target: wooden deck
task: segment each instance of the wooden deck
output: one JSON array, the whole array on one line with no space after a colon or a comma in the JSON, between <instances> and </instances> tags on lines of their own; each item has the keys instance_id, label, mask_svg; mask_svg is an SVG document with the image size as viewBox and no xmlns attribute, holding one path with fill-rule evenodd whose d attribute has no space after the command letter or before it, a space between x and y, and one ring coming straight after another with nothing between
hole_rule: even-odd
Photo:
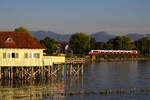
<instances>
[{"instance_id":1,"label":"wooden deck","mask_svg":"<svg viewBox=\"0 0 150 100\"><path fill-rule=\"evenodd\" d=\"M86 59L84 58L65 58L65 63L85 63L86 61Z\"/></svg>"}]
</instances>

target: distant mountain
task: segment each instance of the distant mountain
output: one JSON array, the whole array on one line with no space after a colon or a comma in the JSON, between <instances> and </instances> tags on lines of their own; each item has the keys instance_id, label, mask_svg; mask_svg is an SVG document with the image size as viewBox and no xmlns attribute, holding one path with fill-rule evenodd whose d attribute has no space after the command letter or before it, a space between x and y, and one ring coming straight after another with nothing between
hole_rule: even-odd
<instances>
[{"instance_id":1,"label":"distant mountain","mask_svg":"<svg viewBox=\"0 0 150 100\"><path fill-rule=\"evenodd\" d=\"M62 34L64 35L50 31L30 31L31 35L35 37L36 39L41 40L45 38L45 37L49 37L59 41L69 41L69 39L71 35L67 34Z\"/></svg>"},{"instance_id":2,"label":"distant mountain","mask_svg":"<svg viewBox=\"0 0 150 100\"><path fill-rule=\"evenodd\" d=\"M30 31L31 35L32 35L39 40L41 40L45 38L46 37L50 37L56 40L61 41L69 41L70 38L72 34L61 34L50 31ZM108 40L113 38L117 36L115 35L109 34L105 32L98 32L94 33L88 36L95 38L97 42L98 41L103 42L107 42ZM150 40L150 34L146 34L134 33L129 33L126 35L124 35L130 37L132 41L138 40L139 39L145 36L149 38Z\"/></svg>"},{"instance_id":3,"label":"distant mountain","mask_svg":"<svg viewBox=\"0 0 150 100\"><path fill-rule=\"evenodd\" d=\"M69 41L70 38L72 34L61 34L50 31L30 31L31 35L35 37L36 39L41 40L45 38L45 37L49 37L59 41ZM105 32L99 32L95 33L88 36L92 37L96 39L96 41L100 41L105 42L109 40L110 39L115 37L115 35L112 35Z\"/></svg>"},{"instance_id":4,"label":"distant mountain","mask_svg":"<svg viewBox=\"0 0 150 100\"><path fill-rule=\"evenodd\" d=\"M132 42L133 41L137 40L145 36L148 36L148 33L147 35L145 34L133 33L128 33L126 36L131 38ZM150 36L149 35L149 37L150 37Z\"/></svg>"},{"instance_id":5,"label":"distant mountain","mask_svg":"<svg viewBox=\"0 0 150 100\"><path fill-rule=\"evenodd\" d=\"M89 35L92 37L96 39L96 41L107 42L108 40L113 38L117 36L115 35L109 34L105 32L96 32L96 33Z\"/></svg>"},{"instance_id":6,"label":"distant mountain","mask_svg":"<svg viewBox=\"0 0 150 100\"><path fill-rule=\"evenodd\" d=\"M146 34L144 35L150 39L150 34Z\"/></svg>"}]
</instances>

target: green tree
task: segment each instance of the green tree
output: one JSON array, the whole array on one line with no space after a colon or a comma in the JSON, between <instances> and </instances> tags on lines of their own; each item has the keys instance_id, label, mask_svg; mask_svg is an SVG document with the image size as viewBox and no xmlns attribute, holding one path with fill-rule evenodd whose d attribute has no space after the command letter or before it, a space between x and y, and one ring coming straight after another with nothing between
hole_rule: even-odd
<instances>
[{"instance_id":1,"label":"green tree","mask_svg":"<svg viewBox=\"0 0 150 100\"><path fill-rule=\"evenodd\" d=\"M96 41L95 38L90 38L90 43L89 45L90 47L89 46L90 50L95 49L96 45Z\"/></svg>"},{"instance_id":2,"label":"green tree","mask_svg":"<svg viewBox=\"0 0 150 100\"><path fill-rule=\"evenodd\" d=\"M106 48L106 43L104 42L96 42L95 45L95 49L96 49L99 50L97 49L105 50Z\"/></svg>"},{"instance_id":3,"label":"green tree","mask_svg":"<svg viewBox=\"0 0 150 100\"><path fill-rule=\"evenodd\" d=\"M56 40L49 38L51 37L47 37L42 40L40 40L41 45L42 45L46 48L47 48L45 51L46 53L50 55L50 54L57 53L55 52L59 49L57 41L54 41Z\"/></svg>"},{"instance_id":4,"label":"green tree","mask_svg":"<svg viewBox=\"0 0 150 100\"><path fill-rule=\"evenodd\" d=\"M72 35L69 42L70 42L70 47L73 51L73 53L78 54L85 54L89 51L90 47L89 43L90 41L90 40L89 36L85 34L80 32L81 33L76 33Z\"/></svg>"},{"instance_id":5,"label":"green tree","mask_svg":"<svg viewBox=\"0 0 150 100\"><path fill-rule=\"evenodd\" d=\"M144 37L140 39L135 41L136 42L134 42L137 48L140 53L140 54L147 55L145 54L150 54L150 39L149 41L148 37Z\"/></svg>"},{"instance_id":6,"label":"green tree","mask_svg":"<svg viewBox=\"0 0 150 100\"><path fill-rule=\"evenodd\" d=\"M109 40L107 43L107 49L121 50L131 50L136 48L133 43L132 43L130 38L125 36L118 36L114 38Z\"/></svg>"},{"instance_id":7,"label":"green tree","mask_svg":"<svg viewBox=\"0 0 150 100\"><path fill-rule=\"evenodd\" d=\"M21 26L21 27L16 28L14 31L17 32L24 32L29 33L29 31L25 28Z\"/></svg>"}]
</instances>

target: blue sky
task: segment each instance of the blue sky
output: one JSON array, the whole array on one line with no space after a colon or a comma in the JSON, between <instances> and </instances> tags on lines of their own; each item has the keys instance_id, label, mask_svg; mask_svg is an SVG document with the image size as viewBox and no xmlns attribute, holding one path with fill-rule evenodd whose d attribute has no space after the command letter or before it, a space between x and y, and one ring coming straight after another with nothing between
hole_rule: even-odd
<instances>
[{"instance_id":1,"label":"blue sky","mask_svg":"<svg viewBox=\"0 0 150 100\"><path fill-rule=\"evenodd\" d=\"M48 30L64 34L67 33L83 32L88 33L93 33L101 31L106 31L106 32L115 34L118 33L128 33L132 32L132 33L136 32L141 33L150 33L150 0L0 0L0 30L10 30L10 31L17 27L22 26L30 30Z\"/></svg>"}]
</instances>

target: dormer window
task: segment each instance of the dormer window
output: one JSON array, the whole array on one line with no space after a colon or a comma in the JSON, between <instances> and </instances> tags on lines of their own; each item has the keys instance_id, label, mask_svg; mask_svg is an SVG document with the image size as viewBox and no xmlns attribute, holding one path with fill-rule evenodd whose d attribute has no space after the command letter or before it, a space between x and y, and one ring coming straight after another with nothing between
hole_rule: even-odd
<instances>
[{"instance_id":1,"label":"dormer window","mask_svg":"<svg viewBox=\"0 0 150 100\"><path fill-rule=\"evenodd\" d=\"M10 43L13 42L13 39L9 37L10 38L5 39L7 40L5 41Z\"/></svg>"}]
</instances>

